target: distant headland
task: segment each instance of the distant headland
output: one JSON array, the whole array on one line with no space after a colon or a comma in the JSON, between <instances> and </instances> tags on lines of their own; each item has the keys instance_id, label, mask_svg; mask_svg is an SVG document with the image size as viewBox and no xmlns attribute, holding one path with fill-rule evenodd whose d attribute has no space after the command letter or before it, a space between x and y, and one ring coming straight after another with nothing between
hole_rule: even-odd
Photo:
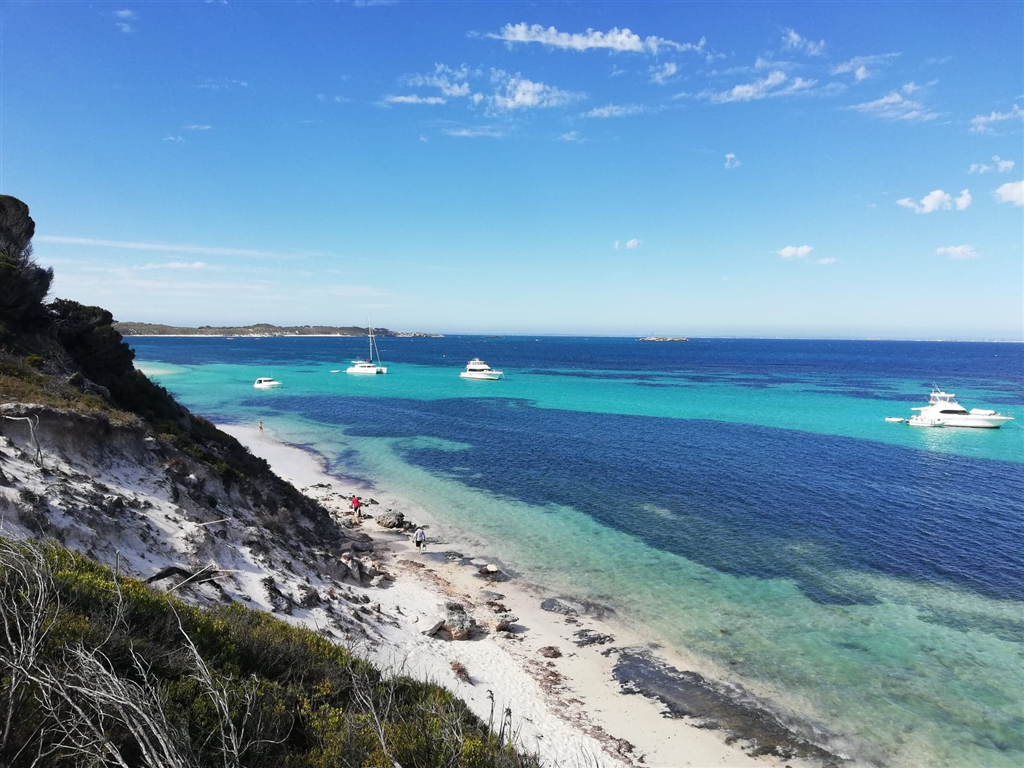
<instances>
[{"instance_id":1,"label":"distant headland","mask_svg":"<svg viewBox=\"0 0 1024 768\"><path fill-rule=\"evenodd\" d=\"M685 337L674 337L652 336L642 337L638 340L642 342L687 342L690 340Z\"/></svg>"},{"instance_id":2,"label":"distant headland","mask_svg":"<svg viewBox=\"0 0 1024 768\"><path fill-rule=\"evenodd\" d=\"M326 336L355 337L367 335L367 327L350 326L340 327L315 325L293 326L280 326L264 323L236 327L216 326L183 327L149 323L125 321L114 324L115 329L124 336L199 336L222 337L281 337L304 336ZM398 332L383 328L374 328L374 335L384 337L417 338L442 338L444 335L415 332Z\"/></svg>"}]
</instances>

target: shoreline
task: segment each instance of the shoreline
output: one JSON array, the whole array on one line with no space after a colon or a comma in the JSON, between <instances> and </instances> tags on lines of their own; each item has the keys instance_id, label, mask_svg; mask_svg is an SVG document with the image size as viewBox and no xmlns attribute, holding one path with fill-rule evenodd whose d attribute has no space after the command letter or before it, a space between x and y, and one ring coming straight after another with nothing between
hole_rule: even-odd
<instances>
[{"instance_id":1,"label":"shoreline","mask_svg":"<svg viewBox=\"0 0 1024 768\"><path fill-rule=\"evenodd\" d=\"M369 653L378 661L407 668L412 675L432 677L464 697L477 714L486 719L492 705L484 692L493 691L495 705L509 701L526 749L536 749L547 762L561 762L569 752L584 765L590 756L619 765L817 766L843 760L815 746L780 722L766 707L739 702L747 693L716 683L688 669L686 660L644 637L605 608L554 595L517 576L488 580L477 571L488 564L500 568L500 560L473 556L474 543L415 502L325 471L323 458L309 448L278 441L269 429L262 435L252 426L217 424L257 456L267 460L274 472L323 504L337 515L348 514L347 501L338 491L375 499L363 509L364 514L393 509L428 527L428 552L417 554L408 535L379 527L368 517L359 528L374 540L378 552L399 580L378 596L385 612L408 616L386 634L390 643ZM424 637L420 631L439 617L444 599L457 599L479 617L487 612L487 601L498 602L518 617L510 634L495 632L478 640L454 642ZM458 681L449 669L453 661L464 663L474 684ZM524 703L523 676L538 690ZM553 718L563 727L553 729Z\"/></svg>"}]
</instances>

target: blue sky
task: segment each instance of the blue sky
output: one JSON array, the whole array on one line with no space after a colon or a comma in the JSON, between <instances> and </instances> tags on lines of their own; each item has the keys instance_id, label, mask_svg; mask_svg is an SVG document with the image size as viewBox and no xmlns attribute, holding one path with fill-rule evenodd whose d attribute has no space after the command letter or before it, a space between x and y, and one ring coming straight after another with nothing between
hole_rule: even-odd
<instances>
[{"instance_id":1,"label":"blue sky","mask_svg":"<svg viewBox=\"0 0 1024 768\"><path fill-rule=\"evenodd\" d=\"M730 335L1022 339L1024 328L1024 3L842 3L38 2L5 1L0 6L0 190L26 200L37 222L36 256L56 269L55 294L109 307L119 319L190 324L258 322L364 324L438 332Z\"/></svg>"}]
</instances>

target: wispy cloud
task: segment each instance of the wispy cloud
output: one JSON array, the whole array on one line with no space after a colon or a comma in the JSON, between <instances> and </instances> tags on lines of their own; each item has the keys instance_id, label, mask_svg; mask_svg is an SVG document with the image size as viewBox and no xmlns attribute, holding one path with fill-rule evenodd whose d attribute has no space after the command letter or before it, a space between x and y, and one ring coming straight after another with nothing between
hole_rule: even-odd
<instances>
[{"instance_id":1,"label":"wispy cloud","mask_svg":"<svg viewBox=\"0 0 1024 768\"><path fill-rule=\"evenodd\" d=\"M645 107L638 105L620 105L608 104L607 106L594 108L582 114L582 117L589 118L603 118L620 117L639 114L645 112Z\"/></svg>"},{"instance_id":2,"label":"wispy cloud","mask_svg":"<svg viewBox=\"0 0 1024 768\"><path fill-rule=\"evenodd\" d=\"M449 136L456 137L475 138L479 137L496 138L502 138L505 134L502 130L491 126L482 126L471 128L448 129L443 132Z\"/></svg>"},{"instance_id":3,"label":"wispy cloud","mask_svg":"<svg viewBox=\"0 0 1024 768\"><path fill-rule=\"evenodd\" d=\"M976 259L980 256L972 245L955 245L953 246L940 247L936 249L936 255L944 255L951 259L957 260Z\"/></svg>"},{"instance_id":4,"label":"wispy cloud","mask_svg":"<svg viewBox=\"0 0 1024 768\"><path fill-rule=\"evenodd\" d=\"M968 170L968 174L982 174L990 172L1004 173L1012 171L1016 163L1012 160L1002 160L999 155L993 155L992 159L993 163L992 165L981 163L973 163Z\"/></svg>"},{"instance_id":5,"label":"wispy cloud","mask_svg":"<svg viewBox=\"0 0 1024 768\"><path fill-rule=\"evenodd\" d=\"M443 96L450 97L463 97L471 95L471 88L468 81L470 77L479 77L482 73L477 69L472 69L465 64L454 68L441 63L437 63L433 72L425 74L417 74L407 75L400 79L404 85L415 87L433 87L438 88Z\"/></svg>"},{"instance_id":6,"label":"wispy cloud","mask_svg":"<svg viewBox=\"0 0 1024 768\"><path fill-rule=\"evenodd\" d=\"M404 95L389 95L384 97L384 102L391 104L416 104L437 105L446 104L446 98L434 96Z\"/></svg>"},{"instance_id":7,"label":"wispy cloud","mask_svg":"<svg viewBox=\"0 0 1024 768\"><path fill-rule=\"evenodd\" d=\"M1010 120L1017 121L1024 121L1024 109L1022 109L1015 103L1009 112L992 112L988 115L979 115L974 117L971 121L971 131L977 133L992 133L991 124Z\"/></svg>"},{"instance_id":8,"label":"wispy cloud","mask_svg":"<svg viewBox=\"0 0 1024 768\"><path fill-rule=\"evenodd\" d=\"M352 0L351 5L356 8L364 8L383 7L395 5L399 0Z\"/></svg>"},{"instance_id":9,"label":"wispy cloud","mask_svg":"<svg viewBox=\"0 0 1024 768\"><path fill-rule=\"evenodd\" d=\"M727 169L734 169L740 167L741 163L737 158L734 153L727 153L725 156L725 160L724 167Z\"/></svg>"},{"instance_id":10,"label":"wispy cloud","mask_svg":"<svg viewBox=\"0 0 1024 768\"><path fill-rule=\"evenodd\" d=\"M633 238L625 242L625 246L627 250L636 250L641 246L643 241L637 238Z\"/></svg>"},{"instance_id":11,"label":"wispy cloud","mask_svg":"<svg viewBox=\"0 0 1024 768\"><path fill-rule=\"evenodd\" d=\"M902 54L899 53L889 53L855 57L835 65L830 69L833 75L852 73L855 80L859 82L873 76L877 68L885 65Z\"/></svg>"},{"instance_id":12,"label":"wispy cloud","mask_svg":"<svg viewBox=\"0 0 1024 768\"><path fill-rule=\"evenodd\" d=\"M787 260L800 259L804 259L813 251L813 247L806 245L797 246L789 245L775 252L780 257Z\"/></svg>"},{"instance_id":13,"label":"wispy cloud","mask_svg":"<svg viewBox=\"0 0 1024 768\"><path fill-rule=\"evenodd\" d=\"M1009 203L1014 206L1019 207L1024 206L1024 181L1005 183L995 190L994 194L999 203Z\"/></svg>"},{"instance_id":14,"label":"wispy cloud","mask_svg":"<svg viewBox=\"0 0 1024 768\"><path fill-rule=\"evenodd\" d=\"M182 130L195 131L207 131L212 129L212 126L204 124L187 124L189 125L182 126Z\"/></svg>"},{"instance_id":15,"label":"wispy cloud","mask_svg":"<svg viewBox=\"0 0 1024 768\"><path fill-rule=\"evenodd\" d=\"M113 15L116 20L115 25L122 33L129 34L134 31L134 26L130 23L138 18L137 14L130 9L114 10Z\"/></svg>"},{"instance_id":16,"label":"wispy cloud","mask_svg":"<svg viewBox=\"0 0 1024 768\"><path fill-rule=\"evenodd\" d=\"M227 90L237 88L249 88L249 81L233 78L204 78L193 87L203 90Z\"/></svg>"},{"instance_id":17,"label":"wispy cloud","mask_svg":"<svg viewBox=\"0 0 1024 768\"><path fill-rule=\"evenodd\" d=\"M34 239L34 243L125 249L129 250L214 256L262 258L290 258L299 254L291 254L252 249L215 247L189 244L179 244L139 241L123 241L93 238L46 235L37 235Z\"/></svg>"},{"instance_id":18,"label":"wispy cloud","mask_svg":"<svg viewBox=\"0 0 1024 768\"><path fill-rule=\"evenodd\" d=\"M892 91L887 95L875 100L845 107L846 109L881 119L890 120L900 120L910 122L924 122L932 120L940 116L940 114L925 107L919 101L907 98L896 91Z\"/></svg>"},{"instance_id":19,"label":"wispy cloud","mask_svg":"<svg viewBox=\"0 0 1024 768\"><path fill-rule=\"evenodd\" d=\"M802 52L809 56L820 56L824 54L825 46L824 39L816 42L803 37L790 27L784 30L782 38L782 46L784 50L794 50Z\"/></svg>"},{"instance_id":20,"label":"wispy cloud","mask_svg":"<svg viewBox=\"0 0 1024 768\"><path fill-rule=\"evenodd\" d=\"M678 65L673 62L666 62L659 66L653 66L649 67L650 82L660 84L664 84L672 78L678 71Z\"/></svg>"},{"instance_id":21,"label":"wispy cloud","mask_svg":"<svg viewBox=\"0 0 1024 768\"><path fill-rule=\"evenodd\" d=\"M812 264L825 266L832 265L837 263L837 259L833 257L825 257L823 258L816 259L811 262Z\"/></svg>"},{"instance_id":22,"label":"wispy cloud","mask_svg":"<svg viewBox=\"0 0 1024 768\"><path fill-rule=\"evenodd\" d=\"M965 210L971 205L972 199L969 190L965 189L955 199L951 194L941 190L934 190L922 198L920 202L916 202L911 198L904 198L896 201L897 205L914 211L919 214L926 214L941 210L950 210L954 208L959 211Z\"/></svg>"},{"instance_id":23,"label":"wispy cloud","mask_svg":"<svg viewBox=\"0 0 1024 768\"><path fill-rule=\"evenodd\" d=\"M508 78L504 85L504 92L500 91L493 96L492 105L499 110L511 110L529 108L546 108L562 106L584 98L585 94L571 92L540 82L536 82L516 75Z\"/></svg>"},{"instance_id":24,"label":"wispy cloud","mask_svg":"<svg viewBox=\"0 0 1024 768\"><path fill-rule=\"evenodd\" d=\"M324 93L316 93L316 99L321 102L346 103L352 101L349 98L341 95L330 96Z\"/></svg>"},{"instance_id":25,"label":"wispy cloud","mask_svg":"<svg viewBox=\"0 0 1024 768\"><path fill-rule=\"evenodd\" d=\"M182 136L178 135L166 135L162 141L178 143L186 141Z\"/></svg>"},{"instance_id":26,"label":"wispy cloud","mask_svg":"<svg viewBox=\"0 0 1024 768\"><path fill-rule=\"evenodd\" d=\"M697 98L703 99L717 104L752 101L772 97L791 95L807 91L816 85L817 80L798 77L791 79L782 70L774 70L765 77L751 83L739 84L726 91L703 91L697 94Z\"/></svg>"},{"instance_id":27,"label":"wispy cloud","mask_svg":"<svg viewBox=\"0 0 1024 768\"><path fill-rule=\"evenodd\" d=\"M702 51L706 43L703 37L696 43L680 43L653 35L642 38L627 28L620 29L616 27L606 32L589 29L581 33L572 33L560 32L553 26L546 28L539 24L529 25L523 22L518 24L507 24L497 33L488 33L485 37L502 40L510 45L536 43L551 47L579 51L595 49L603 49L621 52L631 52L657 55L661 50L686 51Z\"/></svg>"},{"instance_id":28,"label":"wispy cloud","mask_svg":"<svg viewBox=\"0 0 1024 768\"><path fill-rule=\"evenodd\" d=\"M562 134L559 138L560 141L575 143L586 143L587 139L581 135L578 131L572 131Z\"/></svg>"}]
</instances>

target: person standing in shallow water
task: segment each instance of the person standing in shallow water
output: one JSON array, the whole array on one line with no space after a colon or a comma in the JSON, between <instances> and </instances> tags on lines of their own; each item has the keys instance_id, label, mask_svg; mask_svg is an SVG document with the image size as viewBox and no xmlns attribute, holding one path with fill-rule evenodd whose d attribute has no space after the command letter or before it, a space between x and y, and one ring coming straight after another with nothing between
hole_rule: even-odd
<instances>
[{"instance_id":1,"label":"person standing in shallow water","mask_svg":"<svg viewBox=\"0 0 1024 768\"><path fill-rule=\"evenodd\" d=\"M263 422L259 420L258 426L258 430L261 435L262 435L264 431Z\"/></svg>"},{"instance_id":2,"label":"person standing in shallow water","mask_svg":"<svg viewBox=\"0 0 1024 768\"><path fill-rule=\"evenodd\" d=\"M420 525L415 531L413 539L417 550L422 554L425 550L425 539L426 537L424 528Z\"/></svg>"}]
</instances>

